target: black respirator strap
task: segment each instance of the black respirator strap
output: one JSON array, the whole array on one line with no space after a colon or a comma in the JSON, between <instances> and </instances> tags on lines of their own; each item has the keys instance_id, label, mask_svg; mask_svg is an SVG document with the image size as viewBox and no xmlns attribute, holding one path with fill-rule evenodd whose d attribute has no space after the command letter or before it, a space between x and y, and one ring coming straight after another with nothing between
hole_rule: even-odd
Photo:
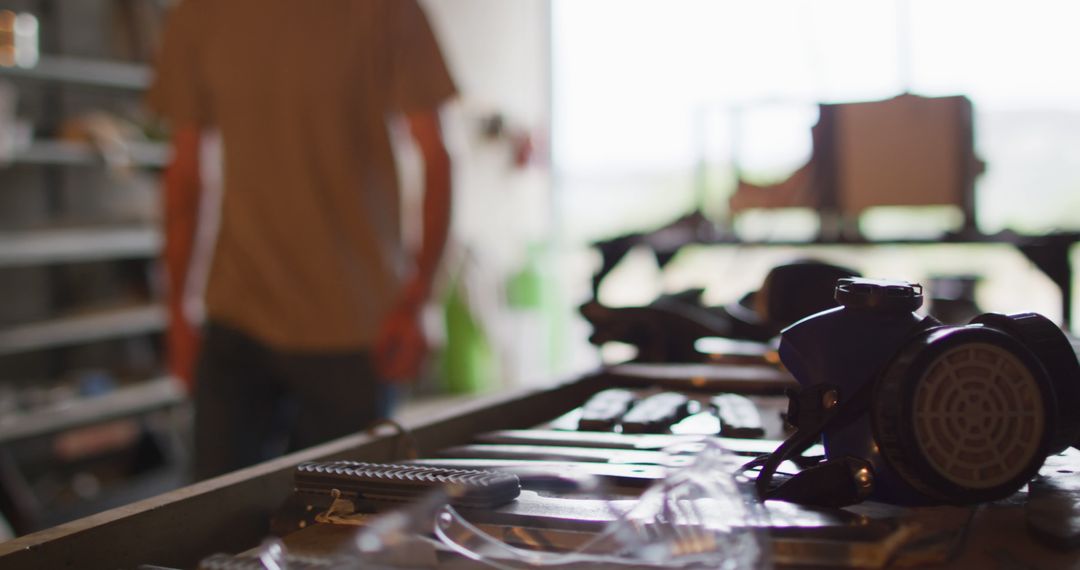
<instances>
[{"instance_id":1,"label":"black respirator strap","mask_svg":"<svg viewBox=\"0 0 1080 570\"><path fill-rule=\"evenodd\" d=\"M846 456L841 458L826 460L795 475L771 491L767 498L786 501L809 506L822 507L842 507L858 503L866 499L873 489L873 472L870 464L866 460L850 456Z\"/></svg>"},{"instance_id":2,"label":"black respirator strap","mask_svg":"<svg viewBox=\"0 0 1080 570\"><path fill-rule=\"evenodd\" d=\"M770 490L772 480L779 466L789 458L799 455L816 442L821 432L799 429L787 439L772 453L757 459L747 464L745 468L750 469L761 465L761 470L758 475L755 484L758 495L761 500L772 498L773 490Z\"/></svg>"},{"instance_id":3,"label":"black respirator strap","mask_svg":"<svg viewBox=\"0 0 1080 570\"><path fill-rule=\"evenodd\" d=\"M831 425L852 420L867 410L872 397L873 383L868 381L847 401L842 403L839 387L824 384L807 387L795 393L789 393L788 421L796 426L796 431L772 453L748 463L746 469L762 467L754 483L760 500L775 499L815 506L842 506L859 502L867 496L872 488L872 471L866 461L850 457L824 461L797 474L775 488L771 488L773 477L782 463L799 455L819 440L825 429Z\"/></svg>"}]
</instances>

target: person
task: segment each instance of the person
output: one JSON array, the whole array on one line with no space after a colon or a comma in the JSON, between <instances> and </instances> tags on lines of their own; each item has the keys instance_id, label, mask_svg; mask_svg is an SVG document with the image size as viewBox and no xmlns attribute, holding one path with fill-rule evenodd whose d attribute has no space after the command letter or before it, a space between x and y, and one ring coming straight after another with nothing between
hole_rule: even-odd
<instances>
[{"instance_id":1,"label":"person","mask_svg":"<svg viewBox=\"0 0 1080 570\"><path fill-rule=\"evenodd\" d=\"M440 131L439 108L457 93L433 33L417 0L183 0L169 15L147 103L170 124L174 156L164 178L165 262L171 323L166 337L171 369L180 378L194 378L195 426L194 476L200 480L264 460L283 451L300 449L362 429L387 412L388 388L416 376L426 347L418 315L431 293L433 278L447 238L450 215L450 162ZM199 211L201 138L212 129L220 132L223 160L223 193L218 234L205 291L206 324L197 332L184 316L182 293L189 272ZM405 251L399 225L399 187L388 124L403 117L424 161L422 240L413 255Z\"/></svg>"}]
</instances>

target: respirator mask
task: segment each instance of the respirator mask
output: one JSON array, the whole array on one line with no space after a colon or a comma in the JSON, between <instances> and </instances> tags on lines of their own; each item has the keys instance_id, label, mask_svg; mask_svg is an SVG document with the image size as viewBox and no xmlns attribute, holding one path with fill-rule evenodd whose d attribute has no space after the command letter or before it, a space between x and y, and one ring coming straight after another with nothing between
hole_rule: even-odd
<instances>
[{"instance_id":1,"label":"respirator mask","mask_svg":"<svg viewBox=\"0 0 1080 570\"><path fill-rule=\"evenodd\" d=\"M1052 322L1039 314L984 314L961 326L945 326L933 318L914 314L922 303L922 286L905 282L852 278L839 280L834 295L840 306L805 318L782 331L778 354L801 388L790 393L788 420L797 430L773 453L748 466L761 468L756 482L759 496L822 506L840 506L868 499L907 505L978 503L1007 497L1025 485L1038 471L1048 455L1061 452L1080 440L1080 365L1068 337ZM821 439L826 455L819 463L783 479L775 473L783 461L797 456Z\"/></svg>"}]
</instances>

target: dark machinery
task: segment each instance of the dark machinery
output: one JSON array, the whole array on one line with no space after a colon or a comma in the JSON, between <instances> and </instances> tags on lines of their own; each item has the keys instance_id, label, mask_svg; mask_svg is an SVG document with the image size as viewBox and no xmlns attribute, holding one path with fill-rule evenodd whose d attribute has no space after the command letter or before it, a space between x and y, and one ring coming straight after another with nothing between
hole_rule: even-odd
<instances>
[{"instance_id":1,"label":"dark machinery","mask_svg":"<svg viewBox=\"0 0 1080 570\"><path fill-rule=\"evenodd\" d=\"M984 314L961 326L946 326L934 319L913 313L922 303L922 286L903 282L843 278L836 287L836 300L843 305L804 320L782 332L779 354L802 388L792 394L788 419L798 430L761 465L757 488L762 496L819 504L848 504L867 498L902 504L958 504L984 502L1009 496L1032 479L1048 456L1074 445L1080 435L1080 419L1073 413L1080 400L1080 365L1067 337L1055 324L1039 314ZM827 460L775 487L771 483L776 465L822 437Z\"/></svg>"}]
</instances>

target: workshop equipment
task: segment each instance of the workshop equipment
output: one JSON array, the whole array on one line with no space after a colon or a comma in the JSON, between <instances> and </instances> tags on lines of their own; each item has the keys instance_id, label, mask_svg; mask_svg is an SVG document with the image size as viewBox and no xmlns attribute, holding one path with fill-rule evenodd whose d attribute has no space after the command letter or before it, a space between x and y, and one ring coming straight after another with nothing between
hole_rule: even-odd
<instances>
[{"instance_id":1,"label":"workshop equipment","mask_svg":"<svg viewBox=\"0 0 1080 570\"><path fill-rule=\"evenodd\" d=\"M760 496L822 504L845 504L871 497L883 501L904 504L959 504L984 502L1008 497L1033 478L1048 455L1059 452L1078 441L1080 418L1073 413L1080 402L1080 364L1065 334L1047 318L1033 313L1011 315L985 314L962 326L944 326L934 319L913 313L922 303L922 286L906 282L851 278L838 281L835 297L843 306L809 317L782 332L779 357L803 387L791 397L788 419L798 430L767 459L751 463L762 468L757 480ZM828 460L818 468L807 469L775 489L770 486L774 466L817 440L822 436Z\"/></svg>"},{"instance_id":2,"label":"workshop equipment","mask_svg":"<svg viewBox=\"0 0 1080 570\"><path fill-rule=\"evenodd\" d=\"M785 327L809 315L836 306L831 292L837 280L859 275L851 269L811 259L802 259L774 267L767 273L759 290L747 294L737 301L718 307L705 306L702 300L703 289L692 289L673 294L662 295L647 305L638 307L607 307L596 298L581 307L580 311L594 328L589 341L598 346L615 341L633 345L638 349L634 362L700 362L710 358L696 349L696 340L709 337L720 337L767 343Z\"/></svg>"},{"instance_id":3,"label":"workshop equipment","mask_svg":"<svg viewBox=\"0 0 1080 570\"><path fill-rule=\"evenodd\" d=\"M680 467L576 460L484 459L473 457L434 457L467 442L520 443L542 448L589 448L610 461L611 451L668 451L674 457L693 457L693 447L705 441L719 441L722 446L756 446L765 454L779 444L782 433L774 415L781 402L776 387L788 382L745 382L744 367L695 365L618 366L545 390L522 390L457 404L449 409L401 420L401 427L359 434L76 523L0 545L0 566L10 570L73 567L91 570L118 568L193 568L208 563L247 562L265 553L297 566L333 555L341 545L355 541L358 527L316 522L334 504L332 489L318 501L296 493L296 466L312 462L357 461L446 468L493 469L519 474L595 478L607 483L609 494L570 498L563 493L533 488L529 478L518 475L525 493L507 506L469 515L481 531L509 545L570 549L590 537L564 528L576 514L587 524L586 509L592 505L597 520L609 518L610 511L592 500L624 501L618 505L636 504L651 484L670 481ZM1027 494L1017 493L989 507L906 507L870 501L842 509L823 509L777 501L762 504L774 530L765 531L775 564L817 564L827 567L937 566L981 568L1008 561L1028 567L1065 567L1076 564L1077 552L1061 551L1031 540L1025 531ZM758 439L575 431L580 408L595 393L612 388L627 389L641 395L677 389L699 402L741 387L747 388L765 420L766 438ZM430 562L429 567L472 568L478 563L451 551L431 551L423 551L420 544L407 543L404 550ZM1056 495L1044 494L1029 518L1042 529L1067 518L1071 509L1053 510ZM1076 475L1057 472L1074 469L1055 456L1044 465L1042 477L1060 482ZM289 528L281 542L270 541L259 549L275 513L293 508L294 517L281 517L274 529ZM758 453L746 454L724 453L732 465L712 472L736 473ZM778 480L804 471L801 465L786 463L778 466ZM552 428L556 418L574 418L565 431ZM1059 533L1056 549L1072 545L1068 533ZM357 513L354 523L365 524L379 514ZM807 455L825 453L822 447L811 447ZM536 529L536 514L549 528ZM300 497L300 503L282 504L289 497ZM344 512L335 508L335 521ZM214 552L230 553L209 559Z\"/></svg>"}]
</instances>

